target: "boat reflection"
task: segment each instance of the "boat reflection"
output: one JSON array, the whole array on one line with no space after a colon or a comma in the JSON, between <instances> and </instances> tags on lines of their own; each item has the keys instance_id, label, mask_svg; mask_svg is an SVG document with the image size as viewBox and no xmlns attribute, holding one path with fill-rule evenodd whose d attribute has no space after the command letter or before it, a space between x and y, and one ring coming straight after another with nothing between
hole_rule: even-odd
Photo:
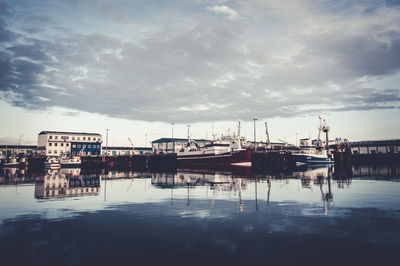
<instances>
[{"instance_id":1,"label":"boat reflection","mask_svg":"<svg viewBox=\"0 0 400 266\"><path fill-rule=\"evenodd\" d=\"M272 175L268 174L246 175L238 175L232 172L226 171L215 171L184 169L178 169L176 173L153 173L151 181L153 186L162 189L171 189L171 200L173 196L173 189L183 188L187 188L187 204L190 204L190 190L198 186L205 187L207 192L212 191L213 199L213 203L216 196L220 191L232 191L238 196L239 210L243 212L244 202L242 198L242 192L254 185L254 194L255 209L259 210L259 188L266 188L266 200L267 206L271 201L271 192L275 183L280 186L298 182L300 183L303 189L310 189L316 186L321 193L321 201L323 204L323 211L326 215L333 199L332 186L333 179L337 183L339 189L344 188L343 183L351 185L351 179L341 176L338 178L334 179L334 167L330 165L301 168L295 172L284 174L280 174Z\"/></svg>"},{"instance_id":2,"label":"boat reflection","mask_svg":"<svg viewBox=\"0 0 400 266\"><path fill-rule=\"evenodd\" d=\"M45 175L37 181L35 183L35 193L34 191L35 198L41 199L58 198L77 196L96 195L100 193L100 176L89 176L81 175L81 168L63 168L55 170L49 169L45 171Z\"/></svg>"},{"instance_id":3,"label":"boat reflection","mask_svg":"<svg viewBox=\"0 0 400 266\"><path fill-rule=\"evenodd\" d=\"M2 174L0 174L0 184L12 184L25 183L28 181L26 177L26 173L27 169L25 168L6 167L2 169Z\"/></svg>"}]
</instances>

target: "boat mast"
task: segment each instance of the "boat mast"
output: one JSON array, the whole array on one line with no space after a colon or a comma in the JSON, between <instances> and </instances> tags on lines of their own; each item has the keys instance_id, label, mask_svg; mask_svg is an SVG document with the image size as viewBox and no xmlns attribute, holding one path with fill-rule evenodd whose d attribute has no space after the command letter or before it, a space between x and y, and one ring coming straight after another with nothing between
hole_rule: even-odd
<instances>
[{"instance_id":1,"label":"boat mast","mask_svg":"<svg viewBox=\"0 0 400 266\"><path fill-rule=\"evenodd\" d=\"M188 143L190 143L190 129L191 125L188 124L187 126L188 132L187 130Z\"/></svg>"},{"instance_id":2,"label":"boat mast","mask_svg":"<svg viewBox=\"0 0 400 266\"><path fill-rule=\"evenodd\" d=\"M237 135L238 143L238 149L241 149L241 131L240 133L241 127L241 121L239 118L238 123L238 137Z\"/></svg>"},{"instance_id":3,"label":"boat mast","mask_svg":"<svg viewBox=\"0 0 400 266\"><path fill-rule=\"evenodd\" d=\"M322 146L321 143L321 139L322 123L322 115L319 116L320 123L318 134L317 143L317 147L321 147Z\"/></svg>"},{"instance_id":4,"label":"boat mast","mask_svg":"<svg viewBox=\"0 0 400 266\"><path fill-rule=\"evenodd\" d=\"M324 121L322 130L326 135L326 140L325 147L328 152L329 148L329 138L328 134L330 127L329 129L329 125L328 127L325 120Z\"/></svg>"},{"instance_id":5,"label":"boat mast","mask_svg":"<svg viewBox=\"0 0 400 266\"><path fill-rule=\"evenodd\" d=\"M269 135L267 122L265 122L266 131L266 135L267 139L266 140L266 148L268 149L272 148L270 146L270 140Z\"/></svg>"}]
</instances>

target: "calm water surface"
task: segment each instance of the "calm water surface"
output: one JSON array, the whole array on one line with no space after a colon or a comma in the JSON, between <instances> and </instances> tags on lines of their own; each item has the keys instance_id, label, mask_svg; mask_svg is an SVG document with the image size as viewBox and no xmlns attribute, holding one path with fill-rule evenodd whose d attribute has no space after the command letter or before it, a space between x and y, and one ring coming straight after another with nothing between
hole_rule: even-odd
<instances>
[{"instance_id":1,"label":"calm water surface","mask_svg":"<svg viewBox=\"0 0 400 266\"><path fill-rule=\"evenodd\" d=\"M400 168L381 168L364 167L354 168L351 174L340 174L332 168L303 168L291 173L273 175L252 173L248 171L225 170L221 171L179 169L174 173L105 171L95 174L85 173L78 169L51 170L37 173L13 169L0 169L0 258L3 265L157 265L385 265L397 264L400 245Z\"/></svg>"}]
</instances>

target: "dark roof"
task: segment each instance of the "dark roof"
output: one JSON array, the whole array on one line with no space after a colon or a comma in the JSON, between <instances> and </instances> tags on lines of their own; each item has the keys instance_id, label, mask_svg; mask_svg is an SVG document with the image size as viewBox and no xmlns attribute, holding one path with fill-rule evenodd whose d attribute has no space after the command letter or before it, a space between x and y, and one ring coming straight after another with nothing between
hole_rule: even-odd
<instances>
[{"instance_id":1,"label":"dark roof","mask_svg":"<svg viewBox=\"0 0 400 266\"><path fill-rule=\"evenodd\" d=\"M152 143L161 143L174 142L172 141L177 142L186 142L187 140L187 138L162 138L152 141ZM206 142L211 140L201 139L194 139L195 141L200 142Z\"/></svg>"},{"instance_id":2,"label":"dark roof","mask_svg":"<svg viewBox=\"0 0 400 266\"><path fill-rule=\"evenodd\" d=\"M392 145L400 145L400 139L393 139L389 140L370 140L366 141L350 142L348 143L352 146L367 146Z\"/></svg>"},{"instance_id":3,"label":"dark roof","mask_svg":"<svg viewBox=\"0 0 400 266\"><path fill-rule=\"evenodd\" d=\"M35 145L0 145L0 148L17 149L37 149L37 146Z\"/></svg>"},{"instance_id":4,"label":"dark roof","mask_svg":"<svg viewBox=\"0 0 400 266\"><path fill-rule=\"evenodd\" d=\"M95 135L100 136L102 135L98 133L94 133L78 132L70 132L54 131L43 131L39 133L39 135L50 134L48 133L53 134L60 134L77 135Z\"/></svg>"},{"instance_id":5,"label":"dark roof","mask_svg":"<svg viewBox=\"0 0 400 266\"><path fill-rule=\"evenodd\" d=\"M108 147L104 146L102 147L103 151L108 149L111 150L132 150L132 146L120 147L122 146L116 147L110 147L112 146ZM150 147L134 147L135 150L145 150L152 151L152 148Z\"/></svg>"}]
</instances>

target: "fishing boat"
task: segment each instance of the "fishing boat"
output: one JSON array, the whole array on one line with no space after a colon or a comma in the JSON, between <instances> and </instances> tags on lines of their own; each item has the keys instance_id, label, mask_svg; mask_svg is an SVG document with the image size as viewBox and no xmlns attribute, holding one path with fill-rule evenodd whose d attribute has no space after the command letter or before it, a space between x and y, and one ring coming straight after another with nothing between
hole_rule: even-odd
<instances>
[{"instance_id":1,"label":"fishing boat","mask_svg":"<svg viewBox=\"0 0 400 266\"><path fill-rule=\"evenodd\" d=\"M56 157L47 157L46 161L44 163L46 169L57 169L61 168L61 165L59 159Z\"/></svg>"},{"instance_id":2,"label":"fishing boat","mask_svg":"<svg viewBox=\"0 0 400 266\"><path fill-rule=\"evenodd\" d=\"M293 152L292 155L295 159L297 165L308 164L332 164L335 162L332 154L328 154L327 150L323 149L319 149L315 147L301 147L300 150L296 151Z\"/></svg>"},{"instance_id":3,"label":"fishing boat","mask_svg":"<svg viewBox=\"0 0 400 266\"><path fill-rule=\"evenodd\" d=\"M64 156L66 157L61 157L59 161L60 161L61 166L65 168L68 167L80 167L81 165L81 158L77 156L70 157Z\"/></svg>"},{"instance_id":4,"label":"fishing boat","mask_svg":"<svg viewBox=\"0 0 400 266\"><path fill-rule=\"evenodd\" d=\"M321 116L319 116L320 122L318 137L314 145L309 138L303 139L300 140L300 145L299 150L292 152L292 157L293 155L296 162L296 165L313 164L334 164L335 160L333 155L329 149L329 140L328 136L329 128L326 124L325 119L323 122ZM324 141L321 140L321 134L323 131L326 135L326 140Z\"/></svg>"},{"instance_id":5,"label":"fishing boat","mask_svg":"<svg viewBox=\"0 0 400 266\"><path fill-rule=\"evenodd\" d=\"M242 140L240 136L240 122L239 120L238 134L231 137L223 137L209 142L204 147L200 147L195 141L190 139L189 130L188 126L188 141L184 148L181 149L177 154L178 163L183 166L243 166L247 167L251 166L251 161L250 161L253 151L248 149L242 149L241 144Z\"/></svg>"}]
</instances>

